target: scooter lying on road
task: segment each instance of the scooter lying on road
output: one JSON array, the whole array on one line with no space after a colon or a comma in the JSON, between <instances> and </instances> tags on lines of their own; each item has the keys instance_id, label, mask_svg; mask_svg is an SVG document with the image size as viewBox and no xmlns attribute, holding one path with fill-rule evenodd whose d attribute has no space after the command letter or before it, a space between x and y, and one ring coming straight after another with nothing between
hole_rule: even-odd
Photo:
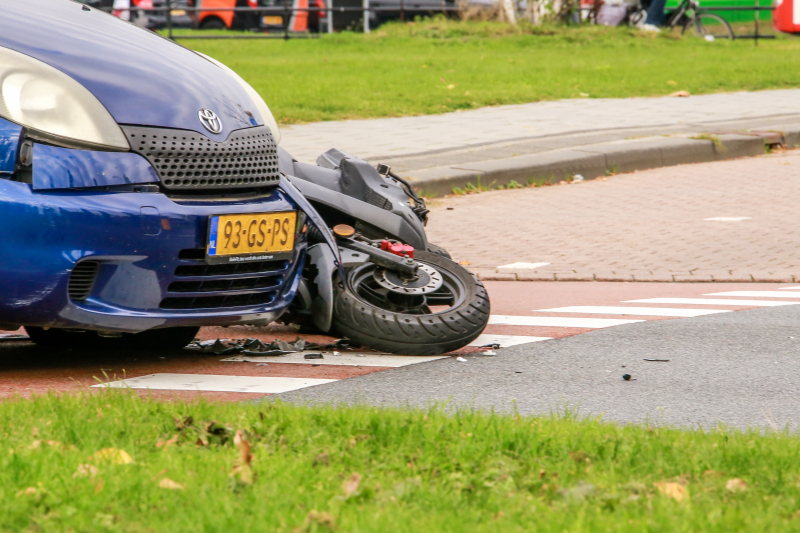
<instances>
[{"instance_id":1,"label":"scooter lying on road","mask_svg":"<svg viewBox=\"0 0 800 533\"><path fill-rule=\"evenodd\" d=\"M488 322L490 306L488 295L478 278L453 261L445 249L428 242L425 230L428 212L424 200L417 195L413 187L385 165L375 166L333 148L318 158L317 165L300 163L279 146L279 167L285 182L282 187L295 187L321 217L309 234L308 258L297 295L283 321L342 335L354 341L383 351L413 355L434 355L462 348L479 336Z\"/></svg>"}]
</instances>

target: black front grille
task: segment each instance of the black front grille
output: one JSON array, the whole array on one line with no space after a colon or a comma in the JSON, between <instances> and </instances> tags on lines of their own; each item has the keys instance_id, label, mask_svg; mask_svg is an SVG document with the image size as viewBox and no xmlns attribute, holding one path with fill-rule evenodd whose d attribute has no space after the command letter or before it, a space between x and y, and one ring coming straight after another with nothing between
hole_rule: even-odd
<instances>
[{"instance_id":1,"label":"black front grille","mask_svg":"<svg viewBox=\"0 0 800 533\"><path fill-rule=\"evenodd\" d=\"M68 293L71 299L75 301L84 301L89 297L94 286L99 270L99 262L95 261L83 261L75 265L70 275L68 286Z\"/></svg>"},{"instance_id":2,"label":"black front grille","mask_svg":"<svg viewBox=\"0 0 800 533\"><path fill-rule=\"evenodd\" d=\"M209 292L274 288L282 283L282 276L262 276L260 277L255 277L202 281L180 281L171 283L168 288L168 292L175 293L200 292Z\"/></svg>"},{"instance_id":3,"label":"black front grille","mask_svg":"<svg viewBox=\"0 0 800 533\"><path fill-rule=\"evenodd\" d=\"M239 307L257 305L262 305L271 303L277 295L276 291L267 292L222 296L207 296L188 298L173 297L162 300L160 307L164 309L180 310Z\"/></svg>"},{"instance_id":4,"label":"black front grille","mask_svg":"<svg viewBox=\"0 0 800 533\"><path fill-rule=\"evenodd\" d=\"M125 126L123 128L133 151L148 159L156 170L164 187L171 191L198 192L217 189L247 189L277 186L280 178L278 166L277 147L269 127L261 126L232 132L225 142L219 143L193 131L160 128Z\"/></svg>"},{"instance_id":5,"label":"black front grille","mask_svg":"<svg viewBox=\"0 0 800 533\"><path fill-rule=\"evenodd\" d=\"M237 263L214 265L201 264L199 265L182 265L177 267L175 271L175 277L191 277L220 276L238 274L247 274L277 271L284 270L288 265L288 261L261 261L259 262Z\"/></svg>"},{"instance_id":6,"label":"black front grille","mask_svg":"<svg viewBox=\"0 0 800 533\"><path fill-rule=\"evenodd\" d=\"M198 258L204 257L205 251L201 249L186 249L179 252L181 263L176 268L174 274L177 279L168 286L169 296L161 301L160 307L164 309L179 310L227 308L269 304L274 301L285 278L285 272L289 267L289 261L260 261L248 263L209 265Z\"/></svg>"}]
</instances>

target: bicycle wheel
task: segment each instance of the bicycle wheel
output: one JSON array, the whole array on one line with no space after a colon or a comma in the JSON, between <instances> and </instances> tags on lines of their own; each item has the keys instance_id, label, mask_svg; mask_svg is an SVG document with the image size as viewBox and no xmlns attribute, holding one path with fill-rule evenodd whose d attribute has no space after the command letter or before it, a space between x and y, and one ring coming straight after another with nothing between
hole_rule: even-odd
<instances>
[{"instance_id":1,"label":"bicycle wheel","mask_svg":"<svg viewBox=\"0 0 800 533\"><path fill-rule=\"evenodd\" d=\"M683 33L686 33L692 27L694 27L694 32L696 36L705 38L710 41L718 39L729 39L733 40L735 36L730 25L725 19L718 15L710 13L695 13L694 19L689 19L683 27Z\"/></svg>"}]
</instances>

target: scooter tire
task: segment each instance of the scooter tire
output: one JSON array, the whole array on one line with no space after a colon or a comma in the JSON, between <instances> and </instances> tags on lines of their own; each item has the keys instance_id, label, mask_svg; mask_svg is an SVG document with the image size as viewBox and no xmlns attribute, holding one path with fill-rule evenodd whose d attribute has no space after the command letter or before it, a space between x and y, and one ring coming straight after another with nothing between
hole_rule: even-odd
<instances>
[{"instance_id":1,"label":"scooter tire","mask_svg":"<svg viewBox=\"0 0 800 533\"><path fill-rule=\"evenodd\" d=\"M432 243L427 243L427 251L444 257L448 259L452 259L451 255L444 248Z\"/></svg>"},{"instance_id":2,"label":"scooter tire","mask_svg":"<svg viewBox=\"0 0 800 533\"><path fill-rule=\"evenodd\" d=\"M376 350L405 355L436 355L456 350L470 343L482 333L489 320L490 304L486 290L478 278L456 263L435 253L416 251L415 260L429 264L440 270L445 270L463 284L464 294L459 304L441 313L429 314L404 314L381 309L357 296L350 286L350 276L348 276L348 287L343 287L340 283L335 286L333 322L334 329L355 343L370 347Z\"/></svg>"}]
</instances>

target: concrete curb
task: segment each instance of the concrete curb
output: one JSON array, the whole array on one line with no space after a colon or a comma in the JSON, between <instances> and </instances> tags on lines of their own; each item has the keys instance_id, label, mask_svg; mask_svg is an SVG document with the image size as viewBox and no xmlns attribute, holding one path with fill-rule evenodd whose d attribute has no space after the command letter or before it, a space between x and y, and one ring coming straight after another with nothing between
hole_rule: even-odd
<instances>
[{"instance_id":1,"label":"concrete curb","mask_svg":"<svg viewBox=\"0 0 800 533\"><path fill-rule=\"evenodd\" d=\"M423 195L431 197L452 194L455 188L463 189L469 185L491 187L507 186L513 182L523 185L534 183L556 183L580 173L587 180L610 174L685 164L725 160L763 155L768 148L800 148L800 126L791 126L778 131L748 131L739 133L703 134L689 138L673 137L654 137L595 144L501 159L421 169L402 173Z\"/></svg>"}]
</instances>

